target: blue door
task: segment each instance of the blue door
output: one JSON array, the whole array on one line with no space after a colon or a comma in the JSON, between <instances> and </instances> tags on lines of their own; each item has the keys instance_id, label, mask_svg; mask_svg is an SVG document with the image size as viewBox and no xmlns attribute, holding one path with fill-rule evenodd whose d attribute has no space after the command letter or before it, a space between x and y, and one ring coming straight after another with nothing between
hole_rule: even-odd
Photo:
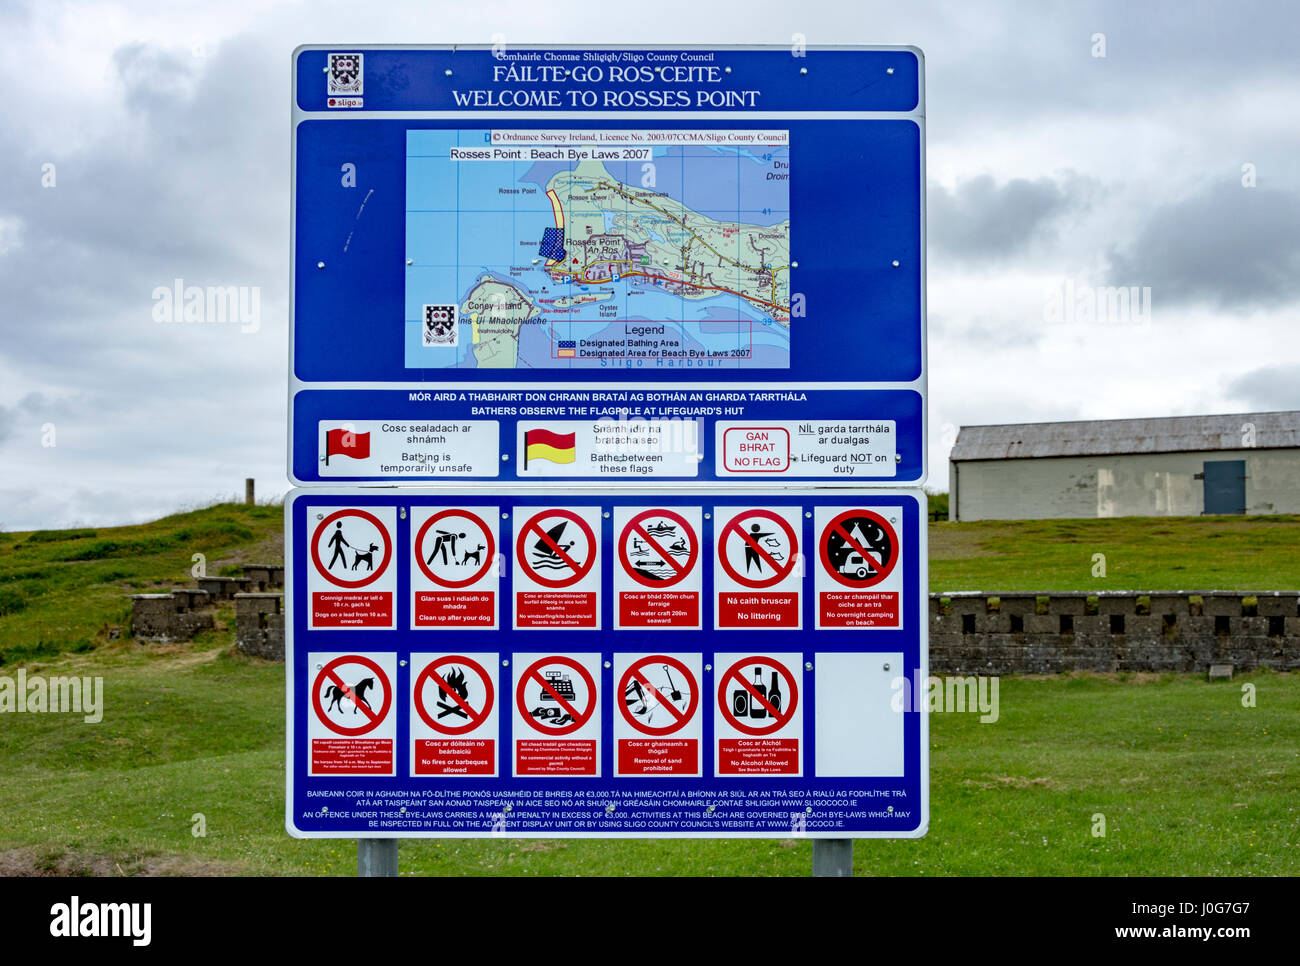
<instances>
[{"instance_id":1,"label":"blue door","mask_svg":"<svg viewBox=\"0 0 1300 966\"><path fill-rule=\"evenodd\" d=\"M1204 462L1204 514L1244 514L1246 510L1245 481L1245 460Z\"/></svg>"}]
</instances>

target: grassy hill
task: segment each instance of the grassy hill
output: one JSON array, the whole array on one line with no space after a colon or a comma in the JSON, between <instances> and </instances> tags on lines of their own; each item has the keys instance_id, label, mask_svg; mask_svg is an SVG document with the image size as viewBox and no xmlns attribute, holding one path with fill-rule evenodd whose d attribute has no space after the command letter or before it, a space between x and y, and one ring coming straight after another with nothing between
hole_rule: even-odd
<instances>
[{"instance_id":1,"label":"grassy hill","mask_svg":"<svg viewBox=\"0 0 1300 966\"><path fill-rule=\"evenodd\" d=\"M352 874L356 849L350 841L294 841L283 832L284 668L233 652L227 606L215 630L180 645L139 645L127 637L128 595L188 583L192 554L205 553L210 574L281 557L281 508L220 505L134 527L0 534L0 643L6 675L19 663L33 673L103 676L106 712L98 725L71 715L2 715L0 734L0 873L124 874L157 873ZM854 855L858 874L1298 874L1300 821L1294 806L1300 757L1300 675L1261 673L1224 683L1176 675L1068 676L1003 680L999 722L981 726L974 715L932 714L932 827L921 842L859 842ZM1300 518L1188 519L932 524L932 589L1285 589L1300 586ZM419 874L808 874L809 841L418 841L402 844L402 871ZM1243 681L1258 687L1257 708L1241 707ZM1106 554L1107 578L1092 578L1092 553ZM1107 815L1107 837L1092 836L1094 813Z\"/></svg>"}]
</instances>

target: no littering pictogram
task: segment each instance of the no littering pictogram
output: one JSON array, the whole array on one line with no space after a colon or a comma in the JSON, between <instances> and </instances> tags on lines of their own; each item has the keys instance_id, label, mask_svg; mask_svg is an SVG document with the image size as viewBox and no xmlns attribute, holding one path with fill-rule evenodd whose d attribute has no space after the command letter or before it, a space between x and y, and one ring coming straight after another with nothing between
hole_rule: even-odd
<instances>
[{"instance_id":1,"label":"no littering pictogram","mask_svg":"<svg viewBox=\"0 0 1300 966\"><path fill-rule=\"evenodd\" d=\"M724 571L739 584L755 589L770 588L780 583L793 573L797 560L798 542L793 526L783 517L766 509L751 509L740 512L723 527L719 540L719 560Z\"/></svg>"}]
</instances>

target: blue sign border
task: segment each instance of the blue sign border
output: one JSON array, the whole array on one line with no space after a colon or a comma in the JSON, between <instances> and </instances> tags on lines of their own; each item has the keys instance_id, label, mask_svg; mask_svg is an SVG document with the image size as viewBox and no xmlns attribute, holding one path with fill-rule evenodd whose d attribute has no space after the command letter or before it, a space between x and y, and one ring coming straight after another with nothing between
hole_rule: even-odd
<instances>
[{"instance_id":1,"label":"blue sign border","mask_svg":"<svg viewBox=\"0 0 1300 966\"><path fill-rule=\"evenodd\" d=\"M896 673L915 684L928 676L928 608L924 497L919 491L808 490L777 495L718 490L702 492L620 492L617 496L575 493L558 499L611 509L617 506L768 506L899 508L903 546L903 630L816 631L812 562L803 583L803 628L799 630L710 631L714 596L711 560L714 532L706 520L700 544L711 551L703 567L704 631L616 631L612 629L612 519L605 518L602 529L602 631L511 630L509 572L501 578L501 631L410 630L409 519L399 514L394 555L398 561L397 631L307 630L307 513L311 506L400 507L444 505L508 507L511 519L500 521L502 548L512 547L514 507L556 506L558 494L476 493L469 496L425 489L375 490L320 488L291 491L285 505L289 549L286 588L287 777L286 825L292 835L305 837L791 837L790 821L770 819L740 831L724 825L746 809L719 806L710 820L694 819L654 833L621 826L618 812L588 808L598 827L580 832L541 829L493 831L491 827L429 829L369 827L320 812L320 801L328 802L332 811L355 808L348 798L307 798L308 791L341 793L363 787L380 795L416 796L434 789L473 790L479 802L501 802L503 793L519 789L561 789L581 793L655 787L664 793L676 788L680 801L705 790L795 790L811 807L807 837L916 837L925 834L928 821L928 721L914 704L904 712L905 778L817 778L813 773L816 741L814 676L805 674L802 684L805 778L720 778L711 774L712 754L704 754L704 778L613 778L612 704L602 714L602 778L509 778L510 715L503 704L497 748L502 778L406 777L410 732L405 709L411 683L409 668L399 667L393 706L399 709L396 746L397 777L312 778L307 771L306 722L309 708L307 652L393 653L409 661L411 652L515 652L599 653L603 663L619 653L702 652L707 663L715 652L801 652L805 661L815 662L819 653L903 653L903 665ZM847 790L861 791L855 811L881 813L878 817L821 829L819 803ZM498 702L513 700L513 668L500 668ZM800 539L805 548L817 546L812 517L806 515ZM706 672L701 701L712 708L716 677ZM704 713L703 749L713 746L712 714ZM612 669L603 670L600 693L613 693ZM906 807L907 821L885 812L886 804Z\"/></svg>"}]
</instances>

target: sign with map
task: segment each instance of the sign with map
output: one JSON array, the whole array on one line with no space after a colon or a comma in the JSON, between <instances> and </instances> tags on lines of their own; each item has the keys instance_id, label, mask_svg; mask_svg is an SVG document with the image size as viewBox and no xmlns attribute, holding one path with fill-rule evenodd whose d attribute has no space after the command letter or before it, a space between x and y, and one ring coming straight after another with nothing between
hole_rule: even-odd
<instances>
[{"instance_id":1,"label":"sign with map","mask_svg":"<svg viewBox=\"0 0 1300 966\"><path fill-rule=\"evenodd\" d=\"M485 130L414 130L407 133L406 252L412 263L405 276L408 369L599 369L633 360L649 362L707 360L738 370L790 368L791 292L788 132L626 131L618 143L584 144L583 130L544 131L546 142L503 143L503 133Z\"/></svg>"},{"instance_id":2,"label":"sign with map","mask_svg":"<svg viewBox=\"0 0 1300 966\"><path fill-rule=\"evenodd\" d=\"M913 48L554 48L304 47L295 52L289 474L295 482L589 481L645 477L661 482L917 484L925 480L924 85L922 55ZM528 459L528 437L539 432L574 440L564 459Z\"/></svg>"}]
</instances>

